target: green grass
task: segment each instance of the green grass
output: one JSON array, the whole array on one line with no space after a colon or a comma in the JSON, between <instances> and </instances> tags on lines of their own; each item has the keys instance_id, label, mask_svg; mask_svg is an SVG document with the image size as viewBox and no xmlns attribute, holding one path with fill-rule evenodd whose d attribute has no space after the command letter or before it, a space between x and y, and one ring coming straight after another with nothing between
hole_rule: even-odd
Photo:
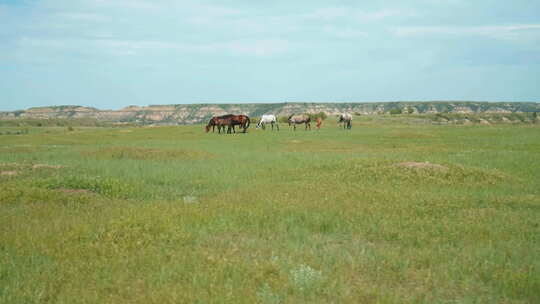
<instances>
[{"instance_id":1,"label":"green grass","mask_svg":"<svg viewBox=\"0 0 540 304\"><path fill-rule=\"evenodd\" d=\"M139 127L112 128L76 127L70 133L66 128L28 127L28 134L4 135L0 138L0 303L292 303L296 302L341 303L540 303L540 129L536 124L470 126L414 124L416 118L390 117L383 119L365 117L355 120L352 131L341 131L329 120L320 131L291 131L283 124L280 133L250 129L248 134L229 135L205 134L201 126L143 128ZM407 162L430 162L418 168L401 165Z\"/></svg>"}]
</instances>

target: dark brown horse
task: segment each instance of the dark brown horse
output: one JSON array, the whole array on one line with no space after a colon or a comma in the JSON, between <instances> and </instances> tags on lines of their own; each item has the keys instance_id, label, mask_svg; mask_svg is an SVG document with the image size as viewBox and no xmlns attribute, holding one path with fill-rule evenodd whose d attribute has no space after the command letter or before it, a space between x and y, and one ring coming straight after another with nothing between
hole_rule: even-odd
<instances>
[{"instance_id":1,"label":"dark brown horse","mask_svg":"<svg viewBox=\"0 0 540 304\"><path fill-rule=\"evenodd\" d=\"M216 126L218 127L218 132L221 133L222 128L224 132L227 126L227 133L235 132L235 126L239 125L243 129L243 133L246 133L247 129L250 124L250 120L248 116L244 115L236 115L228 114L226 115L212 117L205 128L207 133L212 127L213 133Z\"/></svg>"},{"instance_id":2,"label":"dark brown horse","mask_svg":"<svg viewBox=\"0 0 540 304\"><path fill-rule=\"evenodd\" d=\"M225 133L225 127L230 127L231 121L231 117L234 115L228 114L229 115L216 116L211 118L205 128L208 133L211 127L214 133L216 125L218 128L218 132L221 133L222 128Z\"/></svg>"},{"instance_id":3,"label":"dark brown horse","mask_svg":"<svg viewBox=\"0 0 540 304\"><path fill-rule=\"evenodd\" d=\"M250 125L250 118L246 115L231 115L231 121L230 126L228 130L228 133L230 133L232 127L232 131L235 132L235 128L234 127L238 125L242 130L243 128L243 133L247 133L247 129Z\"/></svg>"}]
</instances>

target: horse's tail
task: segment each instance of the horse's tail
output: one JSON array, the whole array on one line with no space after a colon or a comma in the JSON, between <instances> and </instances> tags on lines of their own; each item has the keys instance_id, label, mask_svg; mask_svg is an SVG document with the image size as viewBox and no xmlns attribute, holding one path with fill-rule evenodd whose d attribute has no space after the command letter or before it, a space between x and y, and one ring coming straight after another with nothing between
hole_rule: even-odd
<instances>
[{"instance_id":1,"label":"horse's tail","mask_svg":"<svg viewBox=\"0 0 540 304\"><path fill-rule=\"evenodd\" d=\"M247 116L246 115L247 123L245 127L246 130L250 125L250 118Z\"/></svg>"}]
</instances>

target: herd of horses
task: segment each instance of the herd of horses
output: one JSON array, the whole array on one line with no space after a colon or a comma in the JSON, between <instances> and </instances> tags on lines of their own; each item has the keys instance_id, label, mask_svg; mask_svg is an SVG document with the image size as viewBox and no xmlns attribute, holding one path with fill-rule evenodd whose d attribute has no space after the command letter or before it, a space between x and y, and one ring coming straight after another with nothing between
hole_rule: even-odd
<instances>
[{"instance_id":1,"label":"herd of horses","mask_svg":"<svg viewBox=\"0 0 540 304\"><path fill-rule=\"evenodd\" d=\"M206 132L210 131L215 132L215 128L217 127L218 133L225 132L229 134L232 133L236 133L235 127L239 127L242 131L242 133L246 133L248 128L250 125L250 118L246 115L240 115L226 114L228 115L216 116L211 118L205 128ZM287 121L289 126L293 125L293 130L296 131L296 125L305 124L305 130L311 130L311 117L306 114L293 114L288 117ZM271 125L272 132L275 127L278 132L279 130L279 124L276 116L270 114L268 115L263 115L257 124L256 128L266 129L266 125ZM345 129L351 129L352 125L352 114L345 113L338 115L338 123ZM320 129L322 122L322 118L318 117L315 120L317 129Z\"/></svg>"}]
</instances>

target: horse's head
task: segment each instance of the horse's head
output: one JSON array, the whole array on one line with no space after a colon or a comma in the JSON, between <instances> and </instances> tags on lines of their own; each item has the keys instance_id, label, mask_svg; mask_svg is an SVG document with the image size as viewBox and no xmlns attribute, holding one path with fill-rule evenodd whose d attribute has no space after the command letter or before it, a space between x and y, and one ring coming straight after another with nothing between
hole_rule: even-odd
<instances>
[{"instance_id":1,"label":"horse's head","mask_svg":"<svg viewBox=\"0 0 540 304\"><path fill-rule=\"evenodd\" d=\"M210 129L210 124L209 124L205 126L206 133L208 133Z\"/></svg>"}]
</instances>

